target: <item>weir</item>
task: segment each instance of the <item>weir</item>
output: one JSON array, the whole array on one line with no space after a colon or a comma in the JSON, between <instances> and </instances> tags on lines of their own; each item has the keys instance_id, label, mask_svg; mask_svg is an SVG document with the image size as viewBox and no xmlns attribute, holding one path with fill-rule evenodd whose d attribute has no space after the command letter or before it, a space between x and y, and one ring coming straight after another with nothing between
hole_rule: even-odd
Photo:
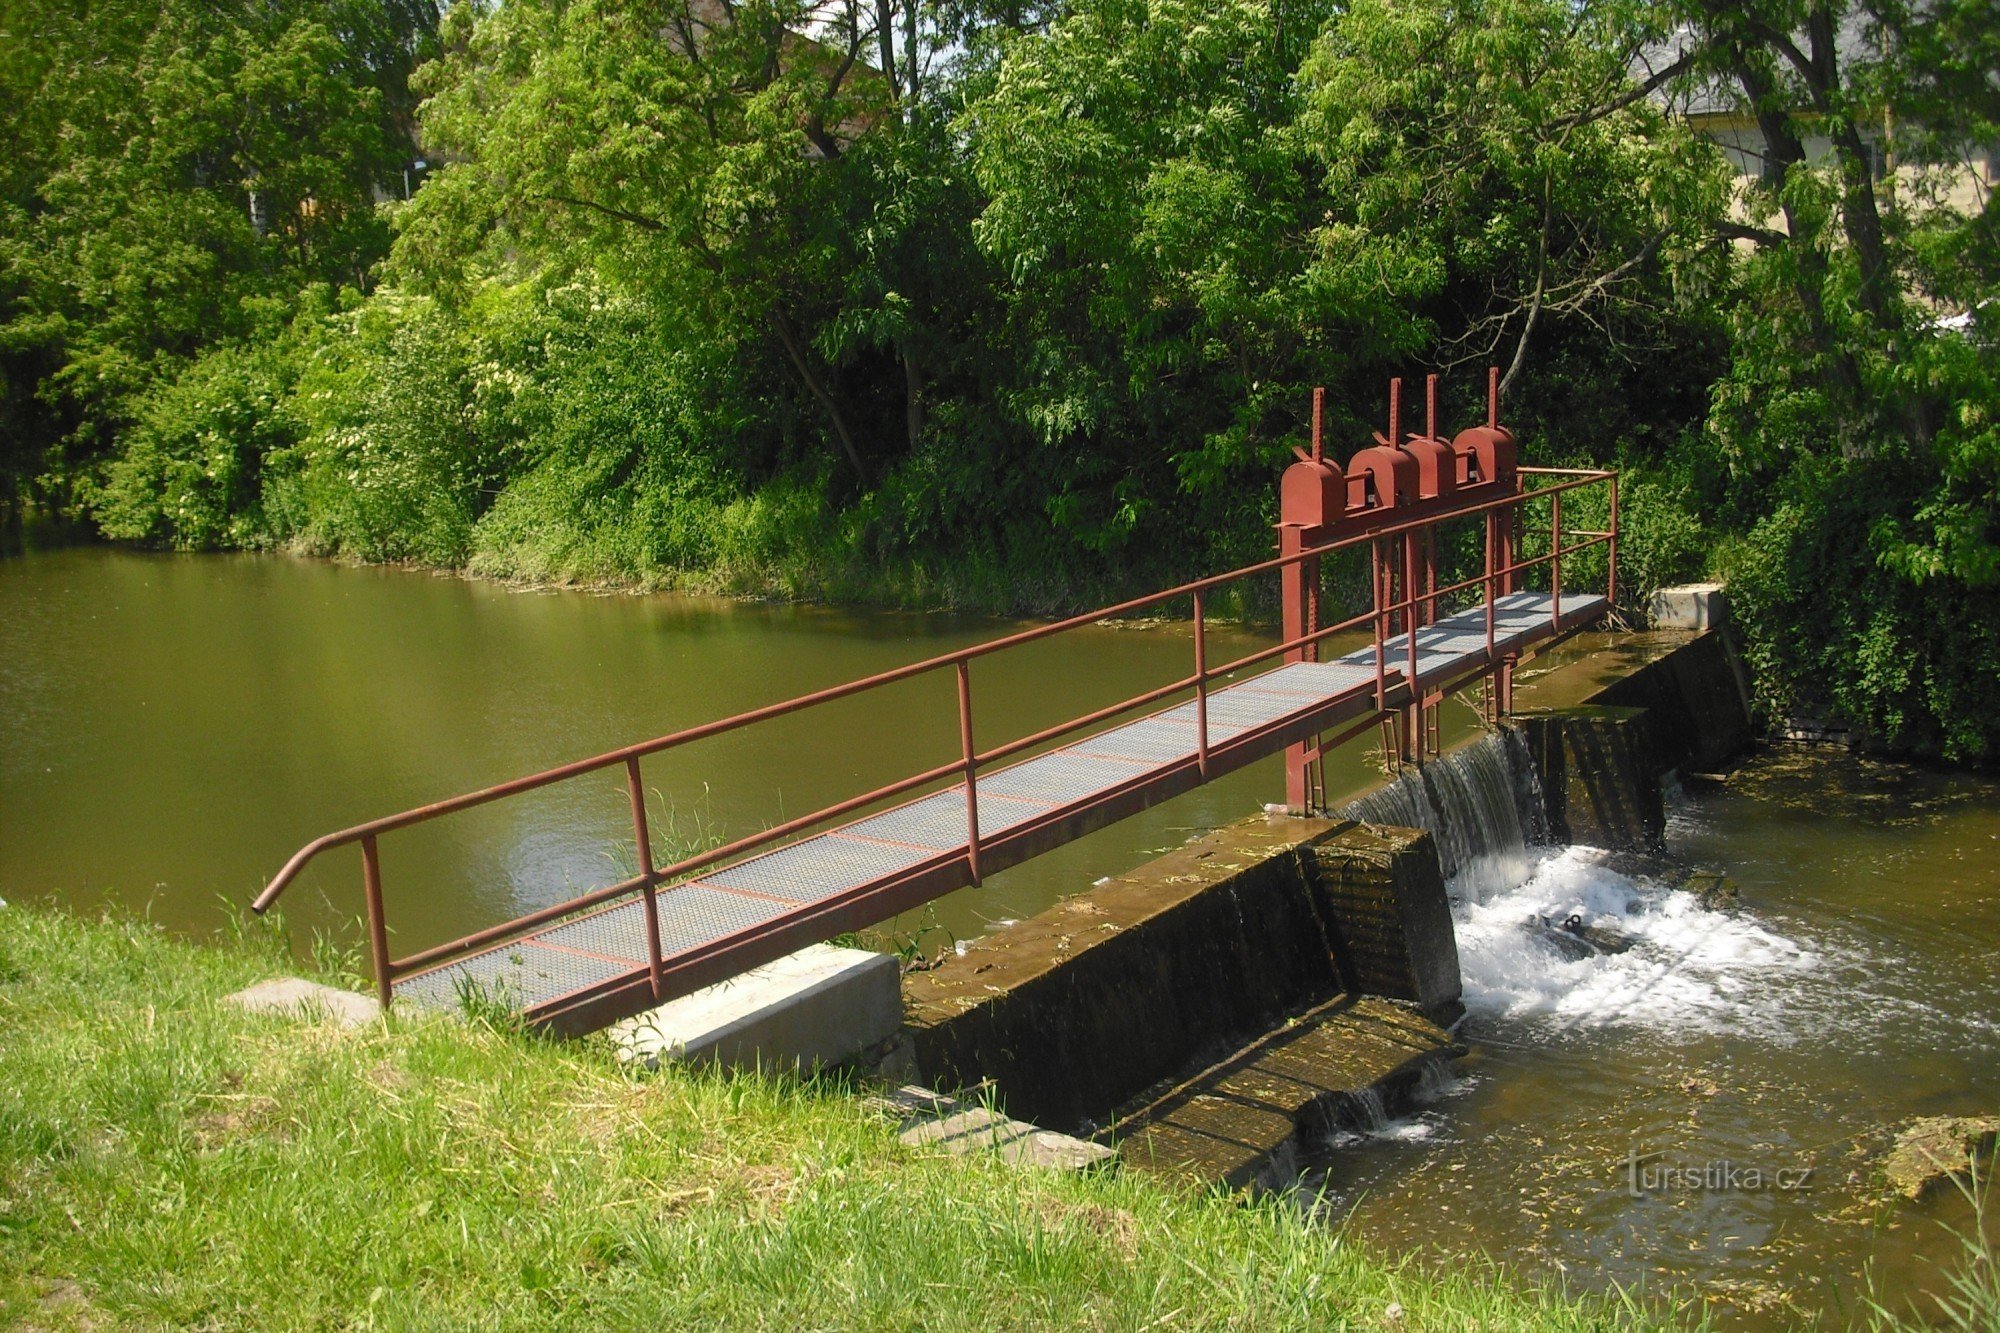
<instances>
[{"instance_id":1,"label":"weir","mask_svg":"<svg viewBox=\"0 0 2000 1333\"><path fill-rule=\"evenodd\" d=\"M1288 805L1303 812L1323 804L1322 756L1376 728L1400 759L1417 763L1438 752L1438 710L1446 692L1485 677L1491 715L1511 708L1514 665L1525 655L1603 617L1616 595L1616 473L1516 466L1514 437L1499 421L1498 372L1489 372L1486 421L1447 440L1438 432L1436 378L1430 380L1424 432L1403 432L1399 381L1391 384L1388 432L1341 467L1324 454L1323 391L1315 393L1313 437L1283 477L1277 558L326 835L297 852L252 905L266 911L311 860L336 847L358 845L378 998L452 1009L474 992L519 1010L530 1023L560 1032L585 1032L744 972L837 933L868 927L1275 752L1285 752ZM957 759L662 867L646 817L644 759L932 672L955 676L961 752ZM405 958L391 956L380 842L400 830L603 772L622 774L631 813L637 874ZM1192 614L1193 671L1173 683L993 747L975 744L973 665L989 655L1110 619L1184 607ZM1267 577L1278 581L1284 628L1279 644L1220 665L1207 660L1206 616L1213 597ZM1323 613L1339 573L1358 573L1366 565L1367 605L1341 619ZM1601 492L1604 528L1578 527L1575 505Z\"/></svg>"},{"instance_id":2,"label":"weir","mask_svg":"<svg viewBox=\"0 0 2000 1333\"><path fill-rule=\"evenodd\" d=\"M1405 1113L1449 1083L1448 1062L1462 1052L1449 1027L1462 1012L1460 987L1530 986L1552 969L1623 946L1507 906L1556 838L1545 778L1525 729L1508 721L1421 765L1409 765L1320 819L1268 814L1228 826L983 939L904 981L905 1022L918 1074L939 1088L987 1087L1010 1114L1114 1144L1128 1166L1188 1182L1279 1185L1317 1148ZM1641 685L1655 703L1636 720L1641 734L1677 737L1715 758L1747 744L1750 718L1716 634L1659 636L1605 679L1576 688L1595 661L1536 683L1530 694L1563 703L1533 717L1560 734L1564 716ZM1663 746L1637 752L1643 769L1609 777L1659 804Z\"/></svg>"},{"instance_id":3,"label":"weir","mask_svg":"<svg viewBox=\"0 0 2000 1333\"><path fill-rule=\"evenodd\" d=\"M1368 794L1339 807L1340 816L1365 823L1421 829L1433 836L1444 877L1493 884L1518 878L1526 864L1529 847L1549 840L1548 818L1540 781L1524 742L1515 730L1503 727L1424 765L1408 767Z\"/></svg>"}]
</instances>

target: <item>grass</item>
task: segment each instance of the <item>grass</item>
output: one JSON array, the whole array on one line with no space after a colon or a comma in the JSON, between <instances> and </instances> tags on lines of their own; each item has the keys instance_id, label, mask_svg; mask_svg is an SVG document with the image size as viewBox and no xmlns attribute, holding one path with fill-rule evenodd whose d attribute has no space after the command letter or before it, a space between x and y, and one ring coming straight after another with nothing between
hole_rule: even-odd
<instances>
[{"instance_id":1,"label":"grass","mask_svg":"<svg viewBox=\"0 0 2000 1333\"><path fill-rule=\"evenodd\" d=\"M2000 1251L1996 1249L1988 1223L1992 1184L1990 1168L1982 1169L1979 1153L1968 1158L1966 1175L1953 1174L1949 1181L1971 1207L1971 1224L1953 1235L1956 1243L1955 1263L1948 1271L1946 1289L1923 1300L1909 1302L1908 1313L1892 1308L1874 1293L1872 1276L1866 1306L1871 1328L1880 1332L1920 1328L1942 1328L1971 1331L2000 1330Z\"/></svg>"},{"instance_id":2,"label":"grass","mask_svg":"<svg viewBox=\"0 0 2000 1333\"><path fill-rule=\"evenodd\" d=\"M20 906L0 908L0 1324L30 1327L185 1326L208 1328L367 1327L1189 1328L1586 1329L1659 1322L1638 1305L1524 1286L1481 1264L1457 1265L1443 1275L1373 1258L1305 1217L1293 1201L1168 1191L1136 1175L1065 1176L906 1149L848 1083L711 1072L626 1070L601 1042L553 1043L489 1024L403 1018L362 1030L236 1012L219 998L290 965L278 941L253 930L234 943L191 945L131 919L90 920Z\"/></svg>"}]
</instances>

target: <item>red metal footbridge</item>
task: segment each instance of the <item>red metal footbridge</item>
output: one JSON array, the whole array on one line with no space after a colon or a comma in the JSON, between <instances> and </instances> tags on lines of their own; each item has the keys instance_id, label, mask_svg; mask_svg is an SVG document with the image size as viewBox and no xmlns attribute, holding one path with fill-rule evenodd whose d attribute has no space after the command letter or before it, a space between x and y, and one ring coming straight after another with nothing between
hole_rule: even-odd
<instances>
[{"instance_id":1,"label":"red metal footbridge","mask_svg":"<svg viewBox=\"0 0 2000 1333\"><path fill-rule=\"evenodd\" d=\"M1277 557L328 834L300 848L252 904L263 913L321 853L358 843L371 957L380 999L449 1009L476 991L518 1010L532 1024L565 1034L592 1030L844 932L874 925L1281 750L1286 754L1287 806L1307 811L1322 800L1321 756L1375 728L1398 762L1420 762L1438 749L1440 704L1448 692L1484 678L1489 716L1510 710L1514 664L1526 653L1603 618L1616 598L1617 474L1605 470L1517 467L1514 435L1500 424L1497 374L1488 372L1486 421L1445 440L1437 429L1436 376L1428 384L1425 430L1402 432L1400 382L1391 382L1389 428L1342 467L1322 453L1324 390L1314 391L1311 444L1283 474ZM643 760L659 754L934 672L955 674L960 753L956 759L664 866L658 865L644 797ZM636 875L400 959L392 956L378 844L398 831L590 775L622 769L629 794ZM996 654L1107 620L1185 608L1192 615L1193 670L1179 680L982 751L974 746L974 665ZM1207 618L1217 594L1274 579L1280 586L1282 632L1279 643L1220 665L1208 659ZM1345 588L1356 613L1328 620L1329 587ZM1564 526L1567 500L1602 527Z\"/></svg>"}]
</instances>

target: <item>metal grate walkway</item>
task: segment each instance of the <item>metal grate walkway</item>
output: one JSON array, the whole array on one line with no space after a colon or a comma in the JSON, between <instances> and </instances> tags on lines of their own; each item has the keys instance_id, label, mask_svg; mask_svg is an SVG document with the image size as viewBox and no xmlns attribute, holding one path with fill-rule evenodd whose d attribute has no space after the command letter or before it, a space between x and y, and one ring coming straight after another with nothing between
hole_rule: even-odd
<instances>
[{"instance_id":1,"label":"metal grate walkway","mask_svg":"<svg viewBox=\"0 0 2000 1333\"><path fill-rule=\"evenodd\" d=\"M961 784L656 891L662 955L668 966L789 918L825 920L840 903L919 876L968 878L966 788ZM989 874L1198 783L1196 703L1190 701L978 776L975 789L981 861ZM470 988L526 1011L552 1012L647 978L648 948L641 900L635 896L395 981L395 996L438 1008L453 1008ZM1375 709L1376 651L1372 645L1329 662L1293 662L1209 692L1207 710L1210 770L1234 768ZM1559 625L1548 593L1521 592L1494 603L1493 655L1489 657L1485 606L1446 617L1416 632L1416 687L1427 691L1490 668L1497 659L1603 615L1608 603L1602 596L1565 596ZM1386 640L1383 678L1392 700L1409 699L1410 638L1399 634Z\"/></svg>"}]
</instances>

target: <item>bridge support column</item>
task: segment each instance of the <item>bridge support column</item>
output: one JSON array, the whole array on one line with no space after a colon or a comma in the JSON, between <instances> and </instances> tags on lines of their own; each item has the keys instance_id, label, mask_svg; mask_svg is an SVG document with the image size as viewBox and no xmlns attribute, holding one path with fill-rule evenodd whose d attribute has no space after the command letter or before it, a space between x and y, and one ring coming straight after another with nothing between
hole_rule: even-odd
<instances>
[{"instance_id":1,"label":"bridge support column","mask_svg":"<svg viewBox=\"0 0 2000 1333\"><path fill-rule=\"evenodd\" d=\"M1282 571L1282 636L1287 642L1304 637L1315 628L1315 594L1317 586L1318 561L1315 557L1285 566ZM1310 765L1310 748L1305 741L1285 750L1286 791L1285 802L1287 809L1295 813L1309 813L1312 799ZM1303 528L1292 524L1280 524L1279 530L1280 557L1294 555L1306 549ZM1287 663L1311 660L1311 647L1302 646L1285 653Z\"/></svg>"}]
</instances>

